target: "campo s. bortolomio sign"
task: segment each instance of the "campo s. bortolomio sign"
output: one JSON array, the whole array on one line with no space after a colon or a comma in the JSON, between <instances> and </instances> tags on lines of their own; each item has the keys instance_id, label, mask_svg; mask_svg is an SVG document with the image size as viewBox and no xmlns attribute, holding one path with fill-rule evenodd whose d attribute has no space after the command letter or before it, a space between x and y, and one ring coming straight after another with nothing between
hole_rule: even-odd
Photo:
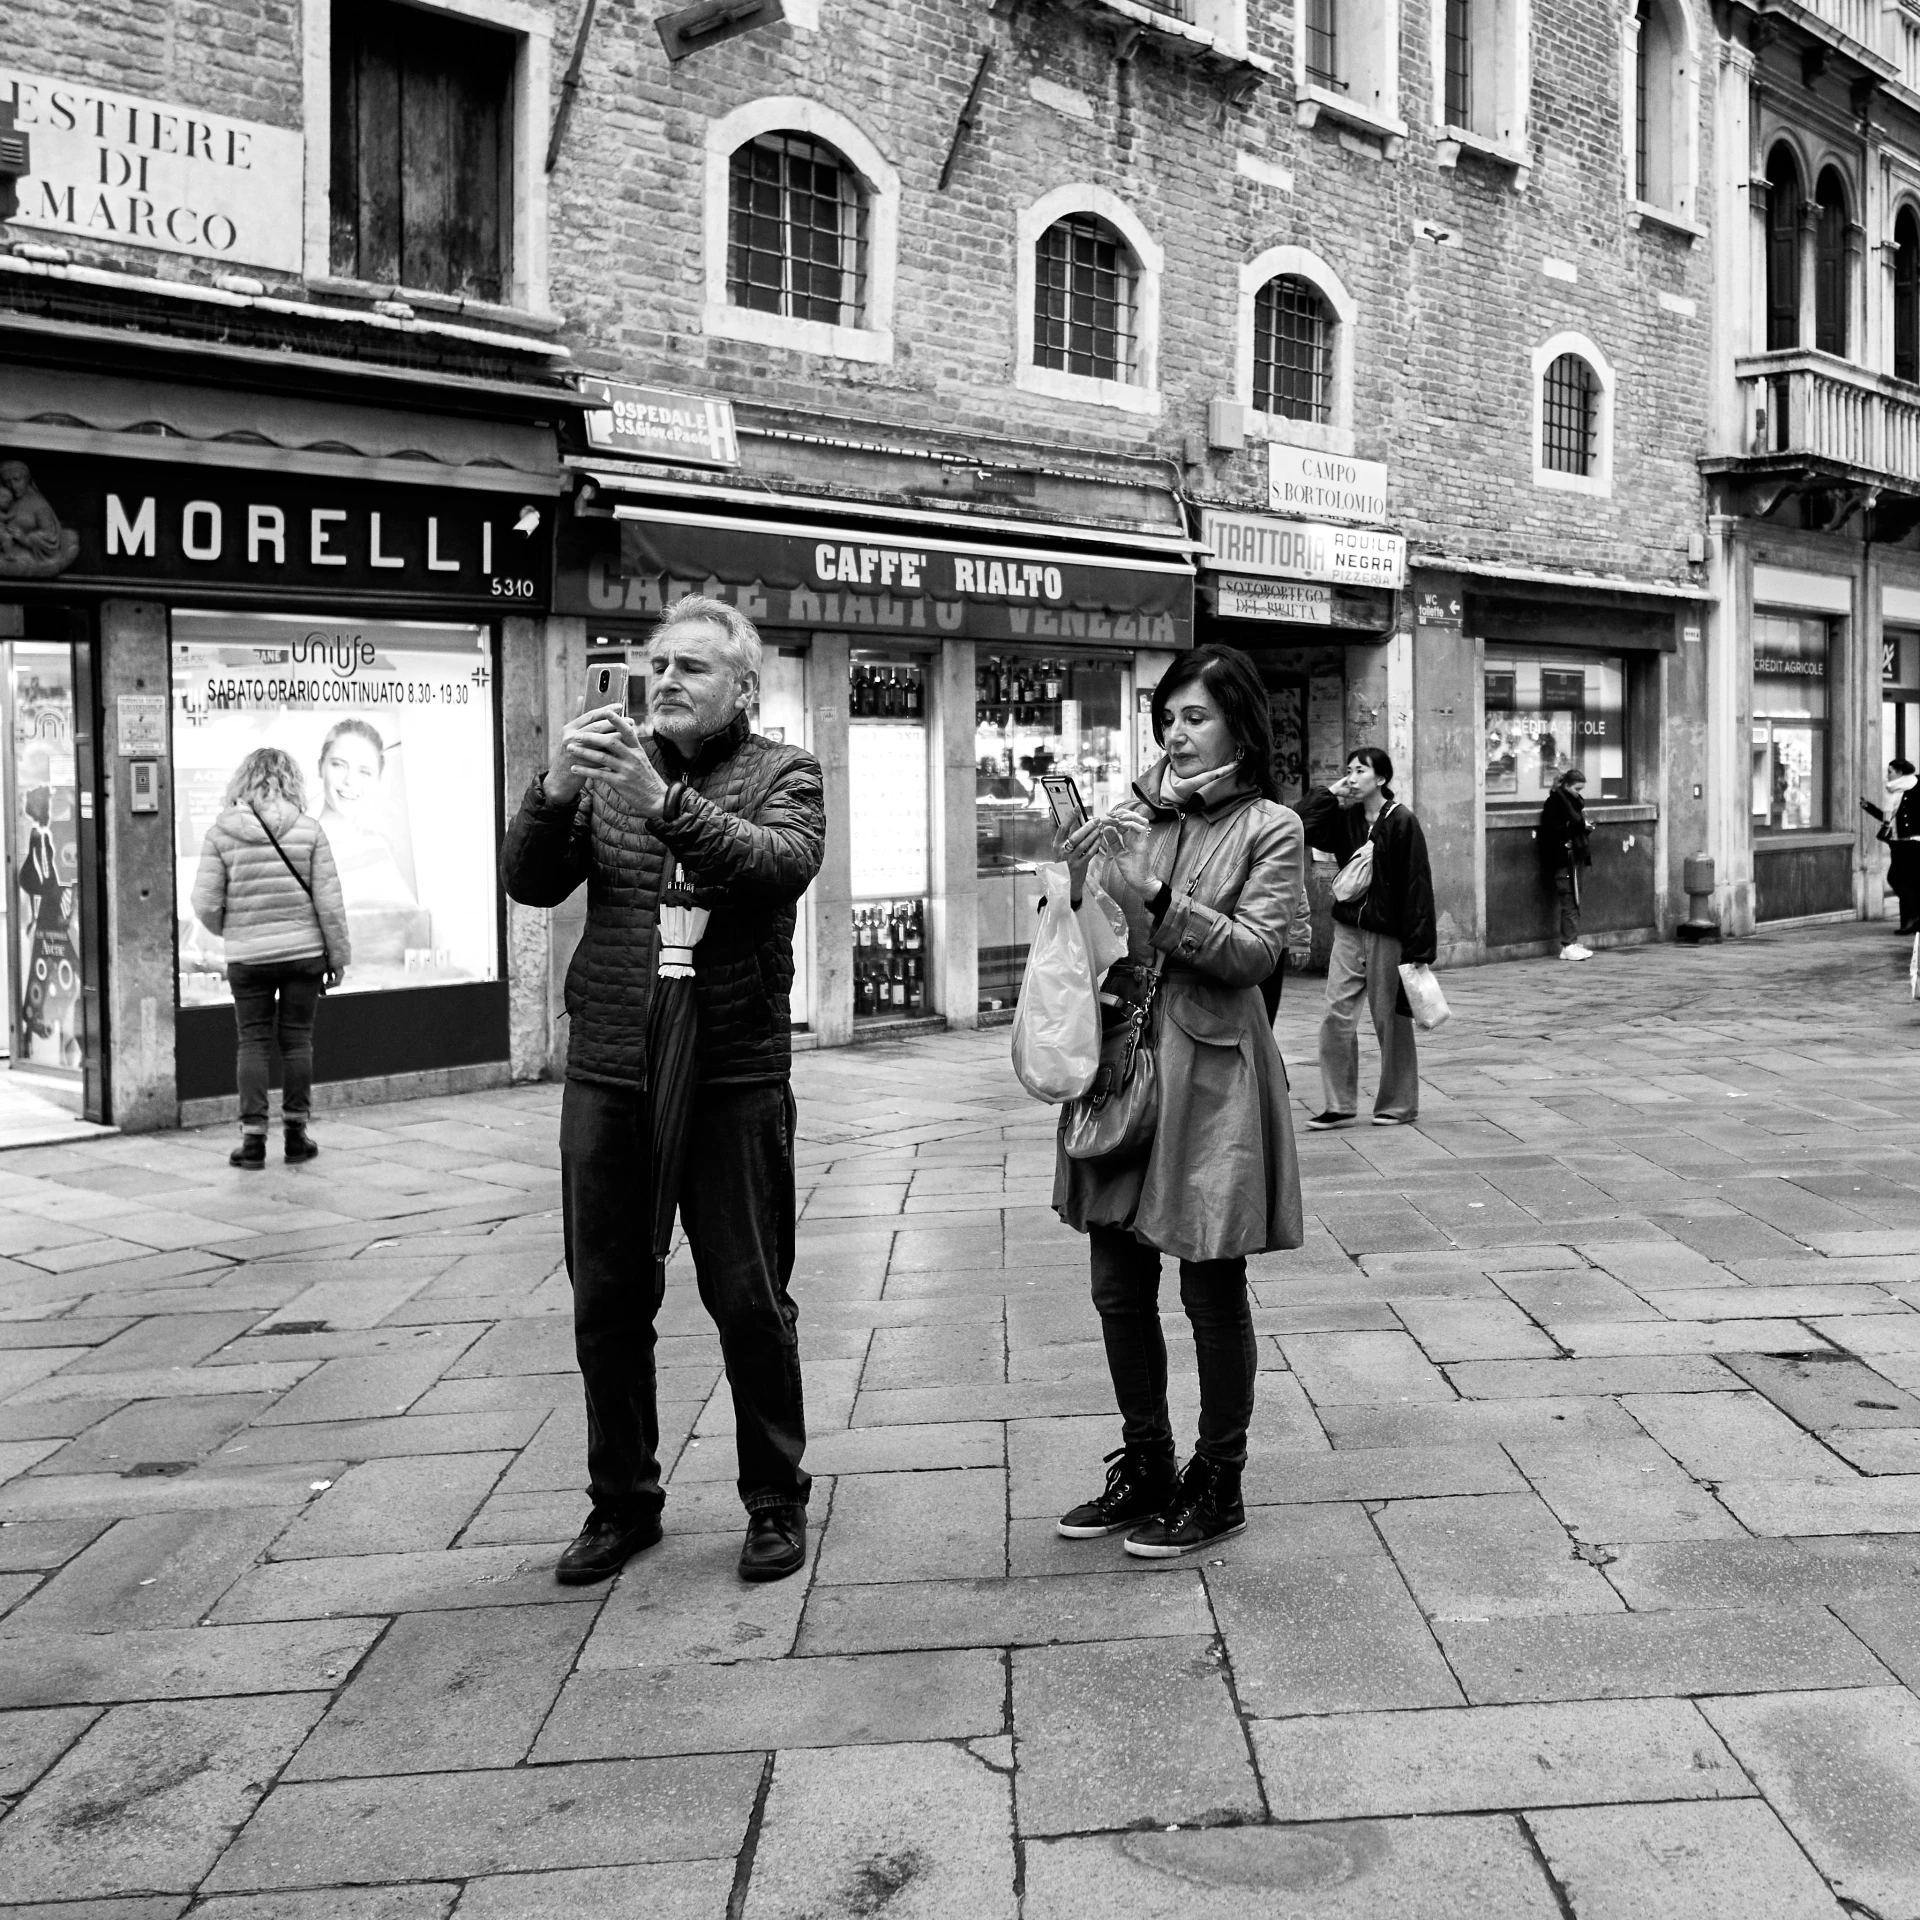
<instances>
[{"instance_id":1,"label":"campo s. bortolomio sign","mask_svg":"<svg viewBox=\"0 0 1920 1920\"><path fill-rule=\"evenodd\" d=\"M32 170L19 180L17 224L106 246L131 245L295 274L301 270L303 134L186 105L126 95L73 80L0 66L0 100L14 105L16 129L28 135Z\"/></svg>"},{"instance_id":2,"label":"campo s. bortolomio sign","mask_svg":"<svg viewBox=\"0 0 1920 1920\"><path fill-rule=\"evenodd\" d=\"M0 596L17 583L53 584L136 594L271 597L354 604L387 603L525 611L546 609L550 588L554 500L541 494L389 484L0 448Z\"/></svg>"},{"instance_id":3,"label":"campo s. bortolomio sign","mask_svg":"<svg viewBox=\"0 0 1920 1920\"><path fill-rule=\"evenodd\" d=\"M770 525L715 517L649 513L645 517L573 521L562 528L554 605L559 613L652 617L685 593L704 593L727 599L756 621L777 627L1003 641L1061 641L1176 649L1192 644L1193 570L1178 560L1113 558L1066 550L1021 548L942 537L921 538L821 526Z\"/></svg>"}]
</instances>

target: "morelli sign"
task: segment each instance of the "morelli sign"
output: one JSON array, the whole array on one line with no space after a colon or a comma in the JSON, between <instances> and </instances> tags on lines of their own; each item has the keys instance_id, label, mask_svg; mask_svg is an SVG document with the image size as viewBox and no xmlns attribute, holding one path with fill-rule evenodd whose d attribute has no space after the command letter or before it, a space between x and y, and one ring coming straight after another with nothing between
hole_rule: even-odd
<instances>
[{"instance_id":1,"label":"morelli sign","mask_svg":"<svg viewBox=\"0 0 1920 1920\"><path fill-rule=\"evenodd\" d=\"M111 246L125 244L293 273L301 271L304 144L301 132L0 66L0 98L13 100L17 128L30 136L32 172L18 181L19 210L14 224Z\"/></svg>"},{"instance_id":2,"label":"morelli sign","mask_svg":"<svg viewBox=\"0 0 1920 1920\"><path fill-rule=\"evenodd\" d=\"M589 378L582 382L582 391L603 405L585 416L588 442L593 448L634 458L674 464L729 467L739 464L732 405L729 401Z\"/></svg>"},{"instance_id":3,"label":"morelli sign","mask_svg":"<svg viewBox=\"0 0 1920 1920\"><path fill-rule=\"evenodd\" d=\"M555 503L551 497L433 486L408 486L0 449L0 587L18 581L228 598L237 595L519 610L544 609L549 596Z\"/></svg>"}]
</instances>

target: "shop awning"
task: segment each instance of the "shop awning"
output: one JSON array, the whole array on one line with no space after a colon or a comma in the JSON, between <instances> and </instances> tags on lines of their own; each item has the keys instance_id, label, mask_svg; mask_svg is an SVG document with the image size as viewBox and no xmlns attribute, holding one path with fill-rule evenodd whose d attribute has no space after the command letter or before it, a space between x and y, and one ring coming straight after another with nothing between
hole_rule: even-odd
<instances>
[{"instance_id":1,"label":"shop awning","mask_svg":"<svg viewBox=\"0 0 1920 1920\"><path fill-rule=\"evenodd\" d=\"M886 634L905 639L969 638L988 642L1183 648L1192 645L1193 567L1181 557L1097 553L1037 543L925 533L916 528L754 520L622 506L608 520L576 518L562 526L555 610L597 616L655 616L676 597L698 591L725 598L766 627Z\"/></svg>"}]
</instances>

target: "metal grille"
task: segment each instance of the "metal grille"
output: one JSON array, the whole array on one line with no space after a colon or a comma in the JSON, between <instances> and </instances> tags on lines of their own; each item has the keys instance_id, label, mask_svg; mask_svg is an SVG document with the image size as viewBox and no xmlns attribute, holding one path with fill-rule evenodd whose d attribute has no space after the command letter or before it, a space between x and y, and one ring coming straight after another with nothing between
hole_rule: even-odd
<instances>
[{"instance_id":1,"label":"metal grille","mask_svg":"<svg viewBox=\"0 0 1920 1920\"><path fill-rule=\"evenodd\" d=\"M861 323L865 276L865 196L857 175L836 150L804 136L774 132L739 147L731 159L728 291L732 304L793 318L849 326Z\"/></svg>"},{"instance_id":2,"label":"metal grille","mask_svg":"<svg viewBox=\"0 0 1920 1920\"><path fill-rule=\"evenodd\" d=\"M1331 329L1326 304L1310 283L1296 277L1280 276L1259 289L1255 302L1253 406L1258 410L1290 418L1325 423L1331 415Z\"/></svg>"},{"instance_id":3,"label":"metal grille","mask_svg":"<svg viewBox=\"0 0 1920 1920\"><path fill-rule=\"evenodd\" d=\"M1310 82L1330 89L1339 87L1338 0L1306 0L1305 17L1305 73Z\"/></svg>"},{"instance_id":4,"label":"metal grille","mask_svg":"<svg viewBox=\"0 0 1920 1920\"><path fill-rule=\"evenodd\" d=\"M1472 0L1446 0L1444 47L1445 117L1447 124L1472 129Z\"/></svg>"},{"instance_id":5,"label":"metal grille","mask_svg":"<svg viewBox=\"0 0 1920 1920\"><path fill-rule=\"evenodd\" d=\"M1597 382L1591 366L1577 354L1562 354L1547 369L1543 395L1543 464L1548 470L1589 477L1593 471L1597 433Z\"/></svg>"},{"instance_id":6,"label":"metal grille","mask_svg":"<svg viewBox=\"0 0 1920 1920\"><path fill-rule=\"evenodd\" d=\"M1073 215L1056 223L1041 236L1036 249L1034 345L1035 364L1092 378L1128 382L1134 378L1134 270L1131 256L1117 234L1094 216Z\"/></svg>"}]
</instances>

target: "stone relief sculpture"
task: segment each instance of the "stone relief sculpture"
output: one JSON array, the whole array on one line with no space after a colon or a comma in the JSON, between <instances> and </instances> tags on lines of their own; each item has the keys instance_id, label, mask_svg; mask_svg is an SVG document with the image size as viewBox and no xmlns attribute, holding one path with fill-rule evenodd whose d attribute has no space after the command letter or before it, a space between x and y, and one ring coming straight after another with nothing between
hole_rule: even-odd
<instances>
[{"instance_id":1,"label":"stone relief sculpture","mask_svg":"<svg viewBox=\"0 0 1920 1920\"><path fill-rule=\"evenodd\" d=\"M17 460L0 463L0 578L54 578L72 564L79 551L79 535L63 526L48 501L35 485L26 464Z\"/></svg>"}]
</instances>

